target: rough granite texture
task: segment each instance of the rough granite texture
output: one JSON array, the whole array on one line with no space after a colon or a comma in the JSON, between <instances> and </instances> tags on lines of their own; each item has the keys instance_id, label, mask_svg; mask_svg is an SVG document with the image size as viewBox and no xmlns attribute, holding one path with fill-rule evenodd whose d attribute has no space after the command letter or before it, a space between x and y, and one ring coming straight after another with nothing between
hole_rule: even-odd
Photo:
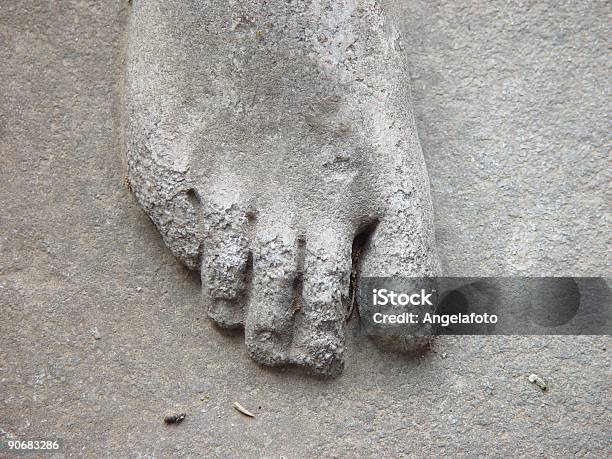
<instances>
[{"instance_id":1,"label":"rough granite texture","mask_svg":"<svg viewBox=\"0 0 612 459\"><path fill-rule=\"evenodd\" d=\"M385 354L351 327L346 334L345 370L340 378L320 381L297 370L270 370L248 359L242 334L220 333L203 314L200 280L179 263L122 183L120 87L127 4L121 1L23 1L0 5L0 87L0 309L0 430L18 438L62 437L68 457L181 456L245 457L362 456L610 456L610 337L443 337L423 358L411 359ZM407 2L401 15L413 87L415 115L431 181L438 244L445 274L603 274L609 273L609 141L607 33L611 9L605 2L557 3L553 6L500 2L471 2L471 9L458 9L455 2ZM188 418L178 426L163 425L164 414L184 410ZM544 377L550 387L545 393L526 380L532 371ZM236 399L257 415L247 419L230 407Z\"/></svg>"}]
</instances>

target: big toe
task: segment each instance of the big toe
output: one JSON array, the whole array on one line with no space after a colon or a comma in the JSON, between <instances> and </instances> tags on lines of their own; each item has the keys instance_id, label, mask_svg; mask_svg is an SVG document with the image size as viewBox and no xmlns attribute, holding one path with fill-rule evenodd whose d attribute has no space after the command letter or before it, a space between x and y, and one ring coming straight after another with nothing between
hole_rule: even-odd
<instances>
[{"instance_id":1,"label":"big toe","mask_svg":"<svg viewBox=\"0 0 612 459\"><path fill-rule=\"evenodd\" d=\"M404 219L396 216L383 219L368 236L360 250L358 265L358 274L359 298L363 300L371 297L371 291L365 291L367 287L381 287L386 281L390 285L402 285L403 293L418 292L422 289L435 292L435 276L438 270L438 263L433 245L433 239L429 226L419 223L419 219ZM384 350L409 353L418 352L430 344L434 331L431 324L419 320L413 323L389 327L381 327L376 334L371 336L376 345ZM425 302L420 305L386 305L383 310L375 309L369 311L369 305L359 303L360 315L364 318L368 313L381 312L390 314L413 313L421 319L428 313L435 313L435 303L430 304Z\"/></svg>"}]
</instances>

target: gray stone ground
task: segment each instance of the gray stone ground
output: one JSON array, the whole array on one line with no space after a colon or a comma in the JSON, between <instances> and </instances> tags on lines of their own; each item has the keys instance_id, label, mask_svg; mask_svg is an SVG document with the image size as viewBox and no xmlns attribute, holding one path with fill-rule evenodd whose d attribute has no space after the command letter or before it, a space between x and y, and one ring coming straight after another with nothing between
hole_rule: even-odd
<instances>
[{"instance_id":1,"label":"gray stone ground","mask_svg":"<svg viewBox=\"0 0 612 459\"><path fill-rule=\"evenodd\" d=\"M123 187L117 99L126 3L112 1L4 2L0 7L0 203L0 308L0 429L17 437L60 437L69 456L315 456L482 455L611 456L609 337L441 338L431 353L415 360L383 354L352 330L348 334L346 370L339 379L324 381L290 370L269 371L248 359L241 335L222 334L209 323L200 307L200 282L171 256L155 229ZM555 6L478 2L470 9L426 1L402 4L410 56L418 126L431 177L439 243L447 274L604 274L609 272L609 150L607 33L611 8L603 2L559 3ZM166 412L178 409L189 415L180 426L166 427L161 420ZM551 389L544 394L526 380L532 370L547 378ZM258 414L255 419L245 418L230 407L236 399Z\"/></svg>"}]
</instances>

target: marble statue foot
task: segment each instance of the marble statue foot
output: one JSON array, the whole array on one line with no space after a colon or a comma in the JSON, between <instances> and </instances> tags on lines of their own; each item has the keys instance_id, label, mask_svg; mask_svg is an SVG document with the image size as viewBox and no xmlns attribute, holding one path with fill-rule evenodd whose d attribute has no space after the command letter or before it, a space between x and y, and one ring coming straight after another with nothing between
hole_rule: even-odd
<instances>
[{"instance_id":1,"label":"marble statue foot","mask_svg":"<svg viewBox=\"0 0 612 459\"><path fill-rule=\"evenodd\" d=\"M246 348L253 359L265 365L298 365L320 375L337 375L343 368L345 318L352 299L351 280L363 276L414 276L435 274L437 268L428 180L411 109L408 68L400 36L378 2L323 0L307 1L197 2L185 0L134 0L128 33L125 87L125 140L129 179L136 198L159 230L167 246L189 268L201 271L203 308L219 327L244 328Z\"/></svg>"}]
</instances>

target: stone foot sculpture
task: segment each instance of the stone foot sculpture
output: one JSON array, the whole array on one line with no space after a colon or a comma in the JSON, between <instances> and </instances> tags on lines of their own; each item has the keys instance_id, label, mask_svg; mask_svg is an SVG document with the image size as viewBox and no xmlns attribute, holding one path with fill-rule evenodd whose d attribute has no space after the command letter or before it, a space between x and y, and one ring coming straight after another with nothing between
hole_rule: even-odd
<instances>
[{"instance_id":1,"label":"stone foot sculpture","mask_svg":"<svg viewBox=\"0 0 612 459\"><path fill-rule=\"evenodd\" d=\"M222 327L244 327L246 345L251 358L266 365L298 364L322 375L336 375L342 370L346 311L351 298L350 285L358 270L360 276L435 275L436 263L428 179L415 127L409 93L409 74L400 38L377 1L299 0L244 1L134 0L129 28L125 94L126 147L129 177L136 199L153 221L170 250L187 266L202 273L202 303L212 320Z\"/></svg>"}]
</instances>

